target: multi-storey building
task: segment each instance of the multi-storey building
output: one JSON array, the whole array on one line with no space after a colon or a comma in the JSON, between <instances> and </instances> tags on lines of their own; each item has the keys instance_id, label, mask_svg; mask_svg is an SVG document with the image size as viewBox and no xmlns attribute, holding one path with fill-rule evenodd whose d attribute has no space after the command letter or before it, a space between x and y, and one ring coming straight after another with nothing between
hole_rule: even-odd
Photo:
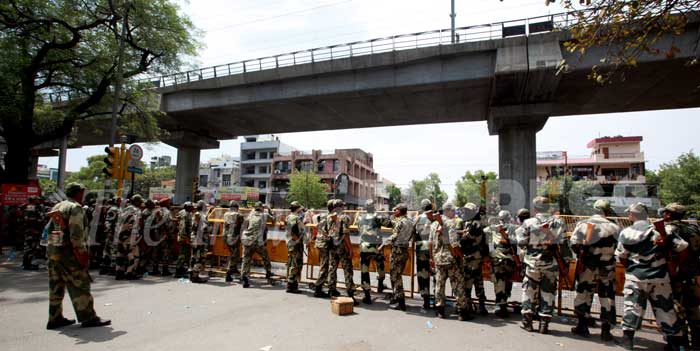
<instances>
[{"instance_id":1,"label":"multi-storey building","mask_svg":"<svg viewBox=\"0 0 700 351\"><path fill-rule=\"evenodd\" d=\"M376 183L376 206L377 210L381 210L388 211L390 210L390 195L388 191L387 192L387 187L395 185L395 183L385 178L380 178Z\"/></svg>"},{"instance_id":2,"label":"multi-storey building","mask_svg":"<svg viewBox=\"0 0 700 351\"><path fill-rule=\"evenodd\" d=\"M240 162L237 158L227 155L222 155L222 156L210 159L207 163L200 164L199 175L199 187L206 188L214 189L222 187L228 187L240 184L239 183L240 171Z\"/></svg>"},{"instance_id":3,"label":"multi-storey building","mask_svg":"<svg viewBox=\"0 0 700 351\"><path fill-rule=\"evenodd\" d=\"M170 167L171 165L172 160L171 156L165 155L161 156L155 156L151 157L150 162L150 168Z\"/></svg>"},{"instance_id":4,"label":"multi-storey building","mask_svg":"<svg viewBox=\"0 0 700 351\"><path fill-rule=\"evenodd\" d=\"M260 199L267 203L271 202L270 197L272 193L270 184L272 175L273 159L278 153L288 154L295 150L290 146L279 141L279 138L272 135L263 135L261 136L249 136L245 137L245 142L241 143L240 150L240 185L247 187L254 187L259 189Z\"/></svg>"},{"instance_id":5,"label":"multi-storey building","mask_svg":"<svg viewBox=\"0 0 700 351\"><path fill-rule=\"evenodd\" d=\"M290 176L293 170L307 170L312 171L321 177L322 181L328 185L329 195L332 195L333 183L337 175L344 173L349 176L348 192L344 197L349 209L362 207L367 199L375 199L376 191L377 174L373 167L373 155L360 149L337 149L331 152L324 152L320 150L314 150L310 152L294 151L288 153L280 152L273 157L274 165L272 177L272 193L271 202L275 208L286 206L286 199Z\"/></svg>"}]
</instances>

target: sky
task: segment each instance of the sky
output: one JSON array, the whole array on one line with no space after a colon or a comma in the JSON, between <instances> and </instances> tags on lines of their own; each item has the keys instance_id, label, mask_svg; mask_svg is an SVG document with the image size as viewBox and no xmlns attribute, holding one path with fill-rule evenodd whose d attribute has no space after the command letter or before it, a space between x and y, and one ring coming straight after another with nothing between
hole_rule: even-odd
<instances>
[{"instance_id":1,"label":"sky","mask_svg":"<svg viewBox=\"0 0 700 351\"><path fill-rule=\"evenodd\" d=\"M178 2L183 13L190 17L199 30L203 47L198 57L190 59L192 67L205 67L300 50L399 34L450 28L450 0L247 0L191 0ZM484 170L498 172L498 137L488 135L486 122L459 123L278 134L282 142L301 150L347 148L360 148L374 155L375 169L380 175L404 187L413 179L421 179L433 171L439 174L446 192L453 197L454 185L466 171ZM597 137L619 135L643 135L642 149L646 156L648 169L657 169L659 165L674 160L682 153L700 149L700 140L697 133L700 128L699 109L688 109L617 114L550 118L537 137L537 151L567 150L571 156L588 155L587 142ZM544 6L544 0L456 0L456 27L520 19L562 12L557 6ZM67 171L76 171L86 164L87 156L103 153L104 146L68 150ZM201 161L224 154L239 156L240 139L220 141L220 149L202 150ZM176 161L176 149L165 144L143 144L145 161L152 156L169 155ZM58 158L41 158L39 163L56 167Z\"/></svg>"}]
</instances>

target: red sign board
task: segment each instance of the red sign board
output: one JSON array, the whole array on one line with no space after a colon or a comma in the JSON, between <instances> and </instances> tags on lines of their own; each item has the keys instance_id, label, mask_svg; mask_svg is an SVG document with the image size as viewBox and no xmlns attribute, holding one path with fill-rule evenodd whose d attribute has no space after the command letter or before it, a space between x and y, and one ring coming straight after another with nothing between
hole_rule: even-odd
<instances>
[{"instance_id":1,"label":"red sign board","mask_svg":"<svg viewBox=\"0 0 700 351\"><path fill-rule=\"evenodd\" d=\"M18 205L27 204L30 196L40 196L40 190L36 182L33 182L28 185L24 184L3 184L1 189L2 193L1 197L1 201L3 205Z\"/></svg>"},{"instance_id":2,"label":"red sign board","mask_svg":"<svg viewBox=\"0 0 700 351\"><path fill-rule=\"evenodd\" d=\"M241 201L242 197L240 193L221 193L220 195L220 199L223 201Z\"/></svg>"}]
</instances>

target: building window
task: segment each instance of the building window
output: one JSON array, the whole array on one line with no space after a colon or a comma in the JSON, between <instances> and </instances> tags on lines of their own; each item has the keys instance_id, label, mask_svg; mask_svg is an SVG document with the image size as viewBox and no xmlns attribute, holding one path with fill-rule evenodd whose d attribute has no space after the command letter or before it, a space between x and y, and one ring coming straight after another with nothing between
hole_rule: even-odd
<instances>
[{"instance_id":1,"label":"building window","mask_svg":"<svg viewBox=\"0 0 700 351\"><path fill-rule=\"evenodd\" d=\"M339 172L340 170L340 161L338 160L333 160L333 172Z\"/></svg>"},{"instance_id":2,"label":"building window","mask_svg":"<svg viewBox=\"0 0 700 351\"><path fill-rule=\"evenodd\" d=\"M354 175L353 172L354 171L352 167L352 165L350 161L346 161L346 166L347 166L346 168L349 175Z\"/></svg>"},{"instance_id":3,"label":"building window","mask_svg":"<svg viewBox=\"0 0 700 351\"><path fill-rule=\"evenodd\" d=\"M258 184L258 188L263 189L267 188L267 182L265 181L259 181Z\"/></svg>"},{"instance_id":4,"label":"building window","mask_svg":"<svg viewBox=\"0 0 700 351\"><path fill-rule=\"evenodd\" d=\"M222 175L222 186L229 187L227 186L231 186L231 175L229 174L226 174Z\"/></svg>"},{"instance_id":5,"label":"building window","mask_svg":"<svg viewBox=\"0 0 700 351\"><path fill-rule=\"evenodd\" d=\"M265 174L269 173L269 166L265 165L264 166L260 166L259 165L257 174Z\"/></svg>"},{"instance_id":6,"label":"building window","mask_svg":"<svg viewBox=\"0 0 700 351\"><path fill-rule=\"evenodd\" d=\"M249 180L247 179L243 181L243 186L248 187L254 187L254 182L253 180Z\"/></svg>"},{"instance_id":7,"label":"building window","mask_svg":"<svg viewBox=\"0 0 700 351\"><path fill-rule=\"evenodd\" d=\"M319 160L317 166L317 172L321 173L325 171L325 160Z\"/></svg>"},{"instance_id":8,"label":"building window","mask_svg":"<svg viewBox=\"0 0 700 351\"><path fill-rule=\"evenodd\" d=\"M246 152L243 156L243 160L254 160L255 158L255 152Z\"/></svg>"},{"instance_id":9,"label":"building window","mask_svg":"<svg viewBox=\"0 0 700 351\"><path fill-rule=\"evenodd\" d=\"M244 168L243 174L248 175L255 174L255 167L253 166L248 166Z\"/></svg>"},{"instance_id":10,"label":"building window","mask_svg":"<svg viewBox=\"0 0 700 351\"><path fill-rule=\"evenodd\" d=\"M202 187L206 187L208 183L208 175L200 175L199 178L199 186Z\"/></svg>"}]
</instances>

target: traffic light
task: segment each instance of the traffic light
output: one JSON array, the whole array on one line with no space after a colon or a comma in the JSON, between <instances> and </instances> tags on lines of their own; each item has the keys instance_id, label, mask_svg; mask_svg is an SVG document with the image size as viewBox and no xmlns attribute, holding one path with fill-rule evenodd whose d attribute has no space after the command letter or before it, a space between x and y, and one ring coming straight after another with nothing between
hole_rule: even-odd
<instances>
[{"instance_id":1,"label":"traffic light","mask_svg":"<svg viewBox=\"0 0 700 351\"><path fill-rule=\"evenodd\" d=\"M122 158L121 151L119 147L105 147L105 152L107 153L107 157L103 158L106 165L102 171L108 178L121 179L122 175Z\"/></svg>"}]
</instances>

